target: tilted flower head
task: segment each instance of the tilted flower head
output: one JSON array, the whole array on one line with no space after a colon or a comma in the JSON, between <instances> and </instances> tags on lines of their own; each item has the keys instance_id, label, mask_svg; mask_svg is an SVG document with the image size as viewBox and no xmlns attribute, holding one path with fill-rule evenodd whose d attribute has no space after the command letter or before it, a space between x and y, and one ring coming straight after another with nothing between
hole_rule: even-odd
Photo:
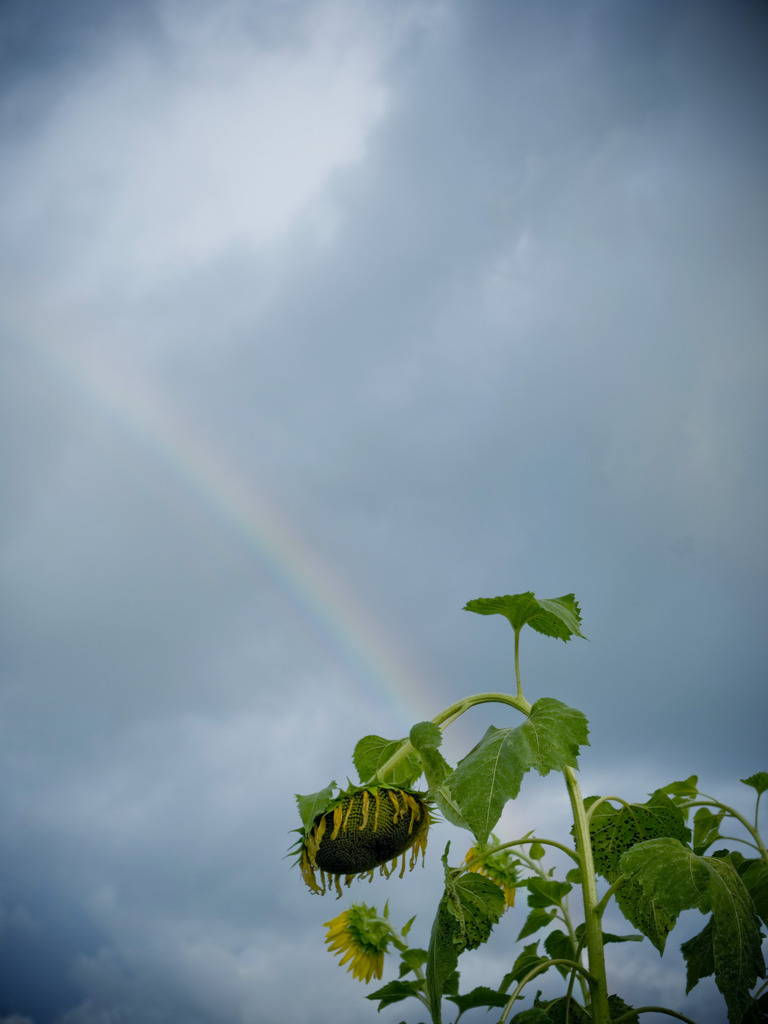
<instances>
[{"instance_id":1,"label":"tilted flower head","mask_svg":"<svg viewBox=\"0 0 768 1024\"><path fill-rule=\"evenodd\" d=\"M352 972L354 977L368 983L373 976L381 980L384 956L393 937L392 927L387 919L380 917L375 909L363 904L355 904L323 926L329 930L325 941L331 953L343 954L339 962L341 966L350 961L348 971Z\"/></svg>"},{"instance_id":2,"label":"tilted flower head","mask_svg":"<svg viewBox=\"0 0 768 1024\"><path fill-rule=\"evenodd\" d=\"M372 879L376 868L386 877L390 876L402 856L401 878L406 870L406 852L410 850L410 868L415 867L419 852L425 853L431 816L424 794L394 787L369 785L364 787L352 787L333 798L331 786L320 794L298 798L300 810L310 807L297 844L302 875L307 886L315 893L324 893L333 882L340 897L342 893L340 882L342 875L347 886L355 876ZM317 799L323 797L319 811ZM316 875L317 870L320 874L320 885Z\"/></svg>"}]
</instances>

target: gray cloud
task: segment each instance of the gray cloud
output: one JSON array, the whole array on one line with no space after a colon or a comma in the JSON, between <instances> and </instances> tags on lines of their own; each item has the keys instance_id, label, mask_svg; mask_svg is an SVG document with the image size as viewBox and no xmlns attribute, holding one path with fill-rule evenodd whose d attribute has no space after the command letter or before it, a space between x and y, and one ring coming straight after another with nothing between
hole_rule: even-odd
<instances>
[{"instance_id":1,"label":"gray cloud","mask_svg":"<svg viewBox=\"0 0 768 1024\"><path fill-rule=\"evenodd\" d=\"M765 22L758 4L680 3L668 5L443 3L195 5L153 2L113 11L82 2L49 18L48 5L6 4L3 10L1 262L3 269L0 428L3 461L1 710L3 869L0 946L12 983L0 998L3 1021L66 1024L284 1019L356 1021L375 1008L323 950L321 924L345 905L309 897L283 857L296 824L292 797L352 774L351 749L361 734L403 735L414 720L467 692L503 687L509 678L509 639L497 623L460 612L468 598L532 588L544 596L577 591L590 644L525 638L526 685L585 709L592 727L583 788L641 798L654 787L698 771L709 788L741 801L735 780L762 768L765 649L764 457L766 151L759 101L765 90ZM676 960L611 949L617 989L649 991L707 1023L716 996L704 987L686 1004ZM360 892L426 932L441 883L437 851L459 835L440 825L423 875ZM507 816L510 827L566 828L557 780L530 779ZM511 924L465 967L465 979L489 984L507 968ZM446 740L455 758L498 716L479 712ZM405 1011L395 1007L378 1017L396 1024Z\"/></svg>"}]
</instances>

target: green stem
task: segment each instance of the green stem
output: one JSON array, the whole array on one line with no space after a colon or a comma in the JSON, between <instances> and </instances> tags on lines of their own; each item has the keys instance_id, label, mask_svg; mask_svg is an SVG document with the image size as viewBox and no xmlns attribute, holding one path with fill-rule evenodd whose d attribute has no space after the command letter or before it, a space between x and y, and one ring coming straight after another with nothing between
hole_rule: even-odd
<instances>
[{"instance_id":1,"label":"green stem","mask_svg":"<svg viewBox=\"0 0 768 1024\"><path fill-rule=\"evenodd\" d=\"M579 866L581 862L579 856L571 849L555 840L543 839L533 836L529 836L519 839L503 843L475 855L466 864L467 868L477 861L482 861L491 855L508 848L521 845L528 845L534 843L538 843L555 847L561 850L574 860ZM539 872L543 876L543 872Z\"/></svg>"},{"instance_id":2,"label":"green stem","mask_svg":"<svg viewBox=\"0 0 768 1024\"><path fill-rule=\"evenodd\" d=\"M626 1012L614 1020L612 1024L621 1024L625 1021L629 1021L639 1014L652 1012L664 1014L686 1022L686 1024L696 1024L691 1019L681 1013L659 1006L646 1006L638 1009L633 1009Z\"/></svg>"},{"instance_id":3,"label":"green stem","mask_svg":"<svg viewBox=\"0 0 768 1024\"><path fill-rule=\"evenodd\" d=\"M539 974L553 966L563 965L591 980L589 974L582 965L570 960L557 958L549 960L534 967L522 978L505 1006L498 1024L505 1024L515 1002L526 985ZM604 1018L609 1024L609 1017Z\"/></svg>"},{"instance_id":4,"label":"green stem","mask_svg":"<svg viewBox=\"0 0 768 1024\"><path fill-rule=\"evenodd\" d=\"M443 729L471 708L477 705L490 702L504 704L513 707L527 717L530 713L531 706L521 694L514 696L501 692L487 692L468 696L446 708L433 718L432 722ZM414 749L409 739L405 739L400 746L384 764L380 766L376 774L381 781L386 781L386 775L394 770Z\"/></svg>"},{"instance_id":5,"label":"green stem","mask_svg":"<svg viewBox=\"0 0 768 1024\"><path fill-rule=\"evenodd\" d=\"M519 661L519 645L521 626L515 630L514 654L515 668L515 673L517 688L517 698L524 701Z\"/></svg>"},{"instance_id":6,"label":"green stem","mask_svg":"<svg viewBox=\"0 0 768 1024\"><path fill-rule=\"evenodd\" d=\"M754 840L756 848L760 854L762 860L768 865L768 851L755 824L754 826L741 814L733 808L704 793L698 794L706 799L702 800L691 801L686 805L688 808L699 806L714 806L724 811L729 816L740 822Z\"/></svg>"},{"instance_id":7,"label":"green stem","mask_svg":"<svg viewBox=\"0 0 768 1024\"><path fill-rule=\"evenodd\" d=\"M616 892L626 880L626 876L621 874L608 888L596 906L594 911L599 921L600 920L610 900Z\"/></svg>"},{"instance_id":8,"label":"green stem","mask_svg":"<svg viewBox=\"0 0 768 1024\"><path fill-rule=\"evenodd\" d=\"M585 916L585 934L589 965L590 985L592 1000L592 1024L609 1024L610 1019L603 943L600 919L597 912L598 901L595 872L587 817L574 769L569 766L563 770L572 808L577 852L581 861L582 890Z\"/></svg>"}]
</instances>

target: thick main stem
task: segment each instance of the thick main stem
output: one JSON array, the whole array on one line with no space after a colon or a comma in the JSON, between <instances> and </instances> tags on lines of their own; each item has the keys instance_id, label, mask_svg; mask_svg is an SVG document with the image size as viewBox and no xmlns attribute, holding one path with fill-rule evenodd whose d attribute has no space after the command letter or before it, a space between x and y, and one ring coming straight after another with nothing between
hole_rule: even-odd
<instances>
[{"instance_id":1,"label":"thick main stem","mask_svg":"<svg viewBox=\"0 0 768 1024\"><path fill-rule=\"evenodd\" d=\"M585 917L585 934L589 965L590 985L592 1001L592 1024L610 1024L604 951L593 857L587 817L575 772L571 767L565 767L564 774L572 808L577 851L581 864L580 870Z\"/></svg>"}]
</instances>

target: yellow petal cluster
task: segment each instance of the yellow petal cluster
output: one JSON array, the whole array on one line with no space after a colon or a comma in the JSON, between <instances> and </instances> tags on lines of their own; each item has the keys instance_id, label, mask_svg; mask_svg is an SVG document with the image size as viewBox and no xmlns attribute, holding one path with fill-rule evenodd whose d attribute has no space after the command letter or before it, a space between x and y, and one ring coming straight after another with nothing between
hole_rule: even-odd
<instances>
[{"instance_id":1,"label":"yellow petal cluster","mask_svg":"<svg viewBox=\"0 0 768 1024\"><path fill-rule=\"evenodd\" d=\"M349 964L348 971L352 972L354 977L367 983L374 977L382 979L384 956L389 942L386 930L378 929L379 936L378 940L370 934L370 929L360 928L360 918L372 915L374 919L366 923L389 926L372 910L363 904L352 907L324 925L328 930L325 941L330 951L336 955L341 954L340 965Z\"/></svg>"}]
</instances>

